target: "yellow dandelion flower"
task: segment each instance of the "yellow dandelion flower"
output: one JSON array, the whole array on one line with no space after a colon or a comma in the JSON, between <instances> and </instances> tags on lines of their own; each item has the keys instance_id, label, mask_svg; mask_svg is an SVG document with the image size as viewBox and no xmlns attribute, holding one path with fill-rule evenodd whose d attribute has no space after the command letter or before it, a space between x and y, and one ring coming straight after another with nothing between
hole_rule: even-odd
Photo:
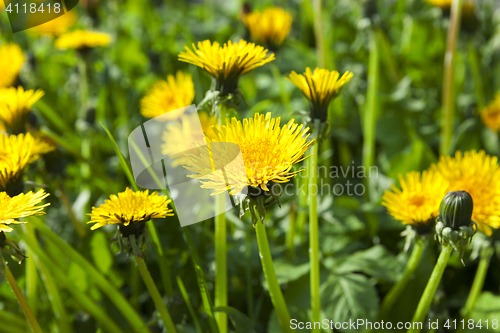
<instances>
[{"instance_id":1,"label":"yellow dandelion flower","mask_svg":"<svg viewBox=\"0 0 500 333\"><path fill-rule=\"evenodd\" d=\"M442 156L438 164L433 166L434 169L440 172L449 183L448 191L466 191L471 195L474 204L472 220L478 224L479 229L490 236L492 232L491 228L500 228L500 168L497 157L487 155L484 151L469 151L464 153L457 151L455 157L447 156Z\"/></svg>"},{"instance_id":2,"label":"yellow dandelion flower","mask_svg":"<svg viewBox=\"0 0 500 333\"><path fill-rule=\"evenodd\" d=\"M450 10L453 0L424 0L430 4L440 8L446 11ZM474 5L472 1L464 1L462 5L462 12L464 16L468 16L473 14L474 10Z\"/></svg>"},{"instance_id":3,"label":"yellow dandelion flower","mask_svg":"<svg viewBox=\"0 0 500 333\"><path fill-rule=\"evenodd\" d=\"M27 133L28 134L10 135L0 135L0 188L6 189L9 183L16 182L22 175L25 168L29 163L34 161L39 158L40 155L51 150L45 147L46 143L39 143L31 134Z\"/></svg>"},{"instance_id":4,"label":"yellow dandelion flower","mask_svg":"<svg viewBox=\"0 0 500 333\"><path fill-rule=\"evenodd\" d=\"M274 54L268 54L268 50L261 46L241 40L237 44L229 41L222 46L217 42L212 43L208 40L198 43L198 49L193 43L193 50L186 47L186 52L179 53L179 60L185 62L190 63L202 68L212 75L217 81L216 90L225 95L232 93L237 88L238 80L242 75L275 59Z\"/></svg>"},{"instance_id":5,"label":"yellow dandelion flower","mask_svg":"<svg viewBox=\"0 0 500 333\"><path fill-rule=\"evenodd\" d=\"M325 69L316 68L313 73L309 67L308 67L303 75L292 71L288 78L290 81L300 89L311 103L312 106L311 111L311 118L326 121L328 106L331 100L335 98L339 93L342 87L353 77L353 73L346 71L341 78L339 72Z\"/></svg>"},{"instance_id":6,"label":"yellow dandelion flower","mask_svg":"<svg viewBox=\"0 0 500 333\"><path fill-rule=\"evenodd\" d=\"M24 57L21 48L17 44L11 43L9 44L4 44L0 46L0 88L7 87L11 86L16 80L19 74L21 68L24 62Z\"/></svg>"},{"instance_id":7,"label":"yellow dandelion flower","mask_svg":"<svg viewBox=\"0 0 500 333\"><path fill-rule=\"evenodd\" d=\"M88 214L92 219L87 223L95 223L91 228L92 231L108 224L116 224L126 226L138 224L142 222L146 222L154 218L162 218L168 216L173 216L172 211L167 205L172 201L165 196L161 196L156 192L149 194L148 190L135 192L128 188L123 192L117 194L119 195L111 195L109 200L105 200L105 203L96 208L92 207L92 213Z\"/></svg>"},{"instance_id":8,"label":"yellow dandelion flower","mask_svg":"<svg viewBox=\"0 0 500 333\"><path fill-rule=\"evenodd\" d=\"M20 86L17 88L12 87L8 88L0 88L0 120L11 132L16 134L24 131L27 114L30 112L31 108L45 93L41 90L25 90Z\"/></svg>"},{"instance_id":9,"label":"yellow dandelion flower","mask_svg":"<svg viewBox=\"0 0 500 333\"><path fill-rule=\"evenodd\" d=\"M497 95L493 102L492 102L481 111L481 119L486 126L496 132L500 131L500 94Z\"/></svg>"},{"instance_id":10,"label":"yellow dandelion flower","mask_svg":"<svg viewBox=\"0 0 500 333\"><path fill-rule=\"evenodd\" d=\"M44 190L40 190L34 194L34 192L22 193L16 196L11 197L5 192L0 192L0 232L11 232L13 229L8 225L12 224L25 223L18 220L18 219L32 216L46 214L42 210L51 204L49 203L37 206L41 201L50 194L44 192Z\"/></svg>"},{"instance_id":11,"label":"yellow dandelion flower","mask_svg":"<svg viewBox=\"0 0 500 333\"><path fill-rule=\"evenodd\" d=\"M185 168L195 173L189 177L202 180L202 188L213 189L213 196L230 189L230 194L235 195L248 186L259 188L265 191L269 191L268 187L273 183L286 183L301 170L291 171L293 165L305 159L304 154L313 141L307 141L309 128L296 124L293 119L280 129L280 118L271 118L271 112L264 115L257 114L252 118L243 120L243 124L235 118L225 125L220 127L213 127L214 134L206 136L206 140L210 148L212 143L235 143L241 151L244 165L230 164L234 158L234 152L217 152L216 157L223 159L227 157L228 161L218 160L217 164L225 166L225 174L211 172L213 161L209 155L215 152L201 151L200 156L193 156L192 165ZM229 149L224 144L222 150Z\"/></svg>"},{"instance_id":12,"label":"yellow dandelion flower","mask_svg":"<svg viewBox=\"0 0 500 333\"><path fill-rule=\"evenodd\" d=\"M243 16L243 21L255 41L267 45L281 45L288 35L290 31L292 22L292 16L287 12L281 8L277 7L272 7L261 12L259 11L254 11Z\"/></svg>"},{"instance_id":13,"label":"yellow dandelion flower","mask_svg":"<svg viewBox=\"0 0 500 333\"><path fill-rule=\"evenodd\" d=\"M387 206L388 211L395 219L400 221L406 225L411 225L418 231L425 233L431 231L434 226L434 220L438 217L440 204L447 191L448 185L446 181L438 171L434 170L429 170L422 173L414 171L408 172L405 176L399 175L399 180L401 189L393 185L391 190L385 192L382 199L382 205Z\"/></svg>"},{"instance_id":14,"label":"yellow dandelion flower","mask_svg":"<svg viewBox=\"0 0 500 333\"><path fill-rule=\"evenodd\" d=\"M189 121L178 122L168 126L162 137L163 142L161 146L162 154L171 157L173 160L172 166L177 167L175 166L184 165L182 166L190 165L191 160L188 155L183 155L178 157L174 155L180 151L188 151L193 148L193 143L198 143L205 142L205 135L213 135L212 127L217 125L217 118L204 112L200 112L198 115L203 132L200 132L192 128L193 124Z\"/></svg>"},{"instance_id":15,"label":"yellow dandelion flower","mask_svg":"<svg viewBox=\"0 0 500 333\"><path fill-rule=\"evenodd\" d=\"M174 78L173 74L167 77L167 81L163 80L156 82L142 99L141 102L141 114L148 118L154 118L170 111L191 105L194 99L195 92L194 89L194 85L190 74L185 74L179 70Z\"/></svg>"},{"instance_id":16,"label":"yellow dandelion flower","mask_svg":"<svg viewBox=\"0 0 500 333\"><path fill-rule=\"evenodd\" d=\"M65 33L60 36L55 42L55 46L60 49L78 49L91 48L101 46L107 46L111 41L111 37L107 34L99 32L95 32L83 30L77 30Z\"/></svg>"},{"instance_id":17,"label":"yellow dandelion flower","mask_svg":"<svg viewBox=\"0 0 500 333\"><path fill-rule=\"evenodd\" d=\"M53 37L58 36L62 34L68 30L77 20L77 16L74 11L70 11L65 14L47 22L36 26L28 30L31 32L38 35L48 35ZM37 16L31 16L31 17L35 18Z\"/></svg>"},{"instance_id":18,"label":"yellow dandelion flower","mask_svg":"<svg viewBox=\"0 0 500 333\"><path fill-rule=\"evenodd\" d=\"M55 150L56 148L54 142L50 140L50 139L39 134L34 135L34 143L31 152L30 162L32 162L38 159L42 155L49 153Z\"/></svg>"}]
</instances>

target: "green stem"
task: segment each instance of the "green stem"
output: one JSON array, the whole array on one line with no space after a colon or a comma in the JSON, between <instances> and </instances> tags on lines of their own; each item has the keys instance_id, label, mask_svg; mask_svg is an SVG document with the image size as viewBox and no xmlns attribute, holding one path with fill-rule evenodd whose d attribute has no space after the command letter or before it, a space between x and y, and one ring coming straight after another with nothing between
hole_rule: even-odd
<instances>
[{"instance_id":1,"label":"green stem","mask_svg":"<svg viewBox=\"0 0 500 333\"><path fill-rule=\"evenodd\" d=\"M319 68L326 68L326 58L325 53L327 49L324 39L323 31L322 8L322 0L313 0L314 22L314 29L316 44L317 62Z\"/></svg>"},{"instance_id":2,"label":"green stem","mask_svg":"<svg viewBox=\"0 0 500 333\"><path fill-rule=\"evenodd\" d=\"M130 304L118 290L101 275L94 266L87 261L82 255L53 232L36 217L30 217L30 223L55 246L59 249L61 253L65 255L73 262L82 268L97 287L106 295L122 314L136 332L149 332L148 328L137 313Z\"/></svg>"},{"instance_id":3,"label":"green stem","mask_svg":"<svg viewBox=\"0 0 500 333\"><path fill-rule=\"evenodd\" d=\"M177 276L177 282L178 286L188 310L190 313L194 323L197 332L199 333L203 333L203 331L201 327L196 313L190 299L183 282L180 276Z\"/></svg>"},{"instance_id":4,"label":"green stem","mask_svg":"<svg viewBox=\"0 0 500 333\"><path fill-rule=\"evenodd\" d=\"M227 228L225 214L225 198L223 194L221 195L217 195L215 199L216 203L215 230L215 246L216 266L215 289L215 307L225 307L228 305L227 284L227 232ZM228 326L227 319L228 321L227 313L218 311L220 312L215 313L215 318L219 328L220 333L227 333ZM225 125L226 119L226 106L221 104L218 122L219 126Z\"/></svg>"},{"instance_id":5,"label":"green stem","mask_svg":"<svg viewBox=\"0 0 500 333\"><path fill-rule=\"evenodd\" d=\"M454 63L456 43L458 38L461 14L462 0L453 0L451 6L450 19L447 40L447 47L445 55L444 66L442 106L442 114L443 120L441 132L441 136L440 155L446 155L450 153L450 145L453 133L453 126L455 114L453 93L454 75Z\"/></svg>"},{"instance_id":6,"label":"green stem","mask_svg":"<svg viewBox=\"0 0 500 333\"><path fill-rule=\"evenodd\" d=\"M478 57L477 51L475 46L473 40L470 40L468 44L469 58L471 69L472 75L474 82L475 90L476 94L477 110L480 111L484 108L484 99L483 86L481 72Z\"/></svg>"},{"instance_id":7,"label":"green stem","mask_svg":"<svg viewBox=\"0 0 500 333\"><path fill-rule=\"evenodd\" d=\"M447 246L442 248L442 249L436 264L432 272L425 289L418 304L417 308L412 320L413 323L422 323L422 326L412 325L412 328L408 330L408 333L416 333L420 332L424 324L424 321L429 309L447 264L449 258L453 250L452 246Z\"/></svg>"},{"instance_id":8,"label":"green stem","mask_svg":"<svg viewBox=\"0 0 500 333\"><path fill-rule=\"evenodd\" d=\"M215 243L216 265L215 297L215 307L227 307L227 259L226 255L227 249L227 241L226 237L227 227L224 213L219 213L219 215L215 216ZM221 312L215 312L215 318L219 327L220 333L227 333L227 313ZM217 212L223 212L225 207L225 199L223 195L219 195L214 199L216 200Z\"/></svg>"},{"instance_id":9,"label":"green stem","mask_svg":"<svg viewBox=\"0 0 500 333\"><path fill-rule=\"evenodd\" d=\"M83 226L81 222L79 222L74 213L72 207L71 203L66 194L63 183L59 180L58 185L59 194L58 196L65 207L78 235L80 239L84 238L87 233L88 229Z\"/></svg>"},{"instance_id":10,"label":"green stem","mask_svg":"<svg viewBox=\"0 0 500 333\"><path fill-rule=\"evenodd\" d=\"M142 257L137 256L135 257L138 269L148 290L161 317L168 333L177 333L177 331L168 310L165 305L161 296L154 281L151 276L147 267Z\"/></svg>"},{"instance_id":11,"label":"green stem","mask_svg":"<svg viewBox=\"0 0 500 333\"><path fill-rule=\"evenodd\" d=\"M256 231L259 250L264 273L269 289L270 296L281 327L284 333L288 333L293 332L290 326L290 315L279 284L277 278L275 271L268 240L265 227L262 222L257 222L255 227Z\"/></svg>"},{"instance_id":12,"label":"green stem","mask_svg":"<svg viewBox=\"0 0 500 333\"><path fill-rule=\"evenodd\" d=\"M482 291L486 276L492 256L494 252L492 248L487 248L481 251L480 259L474 280L471 288L465 305L461 312L463 319L468 320L472 311L481 292Z\"/></svg>"},{"instance_id":13,"label":"green stem","mask_svg":"<svg viewBox=\"0 0 500 333\"><path fill-rule=\"evenodd\" d=\"M33 333L41 333L43 332L39 324L30 307L10 270L8 266L1 255L0 256L2 261L5 266L5 277L13 292L24 314Z\"/></svg>"},{"instance_id":14,"label":"green stem","mask_svg":"<svg viewBox=\"0 0 500 333\"><path fill-rule=\"evenodd\" d=\"M379 315L379 319L384 319L392 309L394 304L399 298L401 294L404 290L408 284L414 274L419 263L424 249L426 244L423 240L419 240L417 239L415 243L410 257L402 277L391 289L385 297L381 305Z\"/></svg>"},{"instance_id":15,"label":"green stem","mask_svg":"<svg viewBox=\"0 0 500 333\"><path fill-rule=\"evenodd\" d=\"M150 233L150 240L153 246L157 259L158 265L160 269L160 273L165 294L170 298L173 294L173 288L171 280L171 271L169 263L163 248L161 245L157 230L152 220L147 222L147 226Z\"/></svg>"},{"instance_id":16,"label":"green stem","mask_svg":"<svg viewBox=\"0 0 500 333\"><path fill-rule=\"evenodd\" d=\"M312 319L313 322L320 322L320 295L319 291L320 283L319 243L319 233L317 207L318 177L317 173L318 165L318 148L319 142L314 142L311 147L311 151L312 155L309 159L309 165L308 169L309 177L309 247L310 273L310 287L311 297ZM319 329L313 328L312 332L314 333L319 332Z\"/></svg>"}]
</instances>

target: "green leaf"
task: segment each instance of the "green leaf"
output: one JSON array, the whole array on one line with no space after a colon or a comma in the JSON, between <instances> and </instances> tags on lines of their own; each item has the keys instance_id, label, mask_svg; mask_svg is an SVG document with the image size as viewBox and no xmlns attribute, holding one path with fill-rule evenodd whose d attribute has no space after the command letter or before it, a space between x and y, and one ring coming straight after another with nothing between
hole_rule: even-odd
<instances>
[{"instance_id":1,"label":"green leaf","mask_svg":"<svg viewBox=\"0 0 500 333\"><path fill-rule=\"evenodd\" d=\"M238 310L232 307L218 307L214 308L214 312L222 312L227 313L229 317L235 328L236 333L253 333L257 332L253 328L253 324L250 318Z\"/></svg>"},{"instance_id":2,"label":"green leaf","mask_svg":"<svg viewBox=\"0 0 500 333\"><path fill-rule=\"evenodd\" d=\"M482 320L483 328L481 331L490 332L500 332L500 296L492 294L491 292L483 292L479 297L475 305L475 307L471 315L471 317L476 323L480 320ZM487 331L485 325L485 320L488 320L489 324L489 328ZM492 322L496 319L496 328L492 326Z\"/></svg>"},{"instance_id":3,"label":"green leaf","mask_svg":"<svg viewBox=\"0 0 500 333\"><path fill-rule=\"evenodd\" d=\"M344 275L332 275L321 288L322 302L322 308L325 318L333 318L337 322L344 322L355 321L358 319L362 319L370 321L375 321L378 311L379 300L374 286L369 282L368 278L360 274L346 274ZM344 332L351 332L355 330L348 329Z\"/></svg>"},{"instance_id":4,"label":"green leaf","mask_svg":"<svg viewBox=\"0 0 500 333\"><path fill-rule=\"evenodd\" d=\"M77 264L72 262L70 265L67 273L70 280L73 281L74 285L79 289L84 292L88 290L88 285L87 276L84 270Z\"/></svg>"},{"instance_id":5,"label":"green leaf","mask_svg":"<svg viewBox=\"0 0 500 333\"><path fill-rule=\"evenodd\" d=\"M337 274L342 275L357 272L361 272L367 275L388 281L397 282L399 275L402 269L401 264L396 259L394 255L389 252L386 248L381 245L377 245L366 250L356 252L350 255L337 258L329 258L323 262L324 264Z\"/></svg>"}]
</instances>

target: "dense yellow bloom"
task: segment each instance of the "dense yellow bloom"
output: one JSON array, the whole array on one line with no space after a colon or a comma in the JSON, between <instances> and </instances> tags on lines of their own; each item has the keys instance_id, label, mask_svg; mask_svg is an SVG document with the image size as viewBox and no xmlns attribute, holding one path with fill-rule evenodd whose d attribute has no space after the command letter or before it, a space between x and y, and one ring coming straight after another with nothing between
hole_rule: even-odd
<instances>
[{"instance_id":1,"label":"dense yellow bloom","mask_svg":"<svg viewBox=\"0 0 500 333\"><path fill-rule=\"evenodd\" d=\"M41 90L25 90L20 86L17 88L12 87L8 88L0 88L0 121L14 132L22 131L27 115L30 111L33 104L39 100L45 93Z\"/></svg>"},{"instance_id":2,"label":"dense yellow bloom","mask_svg":"<svg viewBox=\"0 0 500 333\"><path fill-rule=\"evenodd\" d=\"M427 2L431 4L444 10L449 10L451 7L453 0L424 0ZM474 5L472 1L464 1L462 5L462 11L464 16L467 16L473 14L474 9Z\"/></svg>"},{"instance_id":3,"label":"dense yellow bloom","mask_svg":"<svg viewBox=\"0 0 500 333\"><path fill-rule=\"evenodd\" d=\"M43 154L53 150L53 147L46 147L47 144L36 139L29 133L27 134L12 135L8 136L0 133L0 188L6 188L9 182L14 182L19 179L28 163L32 162L39 158L40 154Z\"/></svg>"},{"instance_id":4,"label":"dense yellow bloom","mask_svg":"<svg viewBox=\"0 0 500 333\"><path fill-rule=\"evenodd\" d=\"M290 31L292 22L292 16L287 12L281 8L277 7L272 7L261 12L257 11L252 12L243 16L243 22L247 27L252 37L256 42L268 45L281 45L288 35Z\"/></svg>"},{"instance_id":5,"label":"dense yellow bloom","mask_svg":"<svg viewBox=\"0 0 500 333\"><path fill-rule=\"evenodd\" d=\"M71 48L76 49L90 48L100 46L107 46L111 41L111 37L107 34L99 32L95 32L83 30L76 30L71 32L65 33L58 38L55 43L55 46L60 49L67 49Z\"/></svg>"},{"instance_id":6,"label":"dense yellow bloom","mask_svg":"<svg viewBox=\"0 0 500 333\"><path fill-rule=\"evenodd\" d=\"M74 11L70 11L65 14L45 23L36 26L29 30L30 31L36 34L41 35L58 36L62 34L76 22L77 16Z\"/></svg>"},{"instance_id":7,"label":"dense yellow bloom","mask_svg":"<svg viewBox=\"0 0 500 333\"><path fill-rule=\"evenodd\" d=\"M236 155L229 145L222 145L222 152L213 147L211 153L204 149L199 156L192 156L192 165L185 168L195 173L189 177L202 180L202 188L214 189L213 195L224 192L229 188L232 195L237 194L246 186L259 187L265 191L269 191L268 185L273 182L278 183L288 182L294 175L301 171L291 171L293 165L305 159L304 154L313 141L306 141L309 134L305 135L309 129L295 123L293 119L280 129L280 118L271 118L271 112L264 115L257 114L252 118L243 120L243 124L235 118L225 125L220 127L213 127L214 134L207 136L206 140L209 146L213 143L235 143L241 151L244 165L231 164ZM225 174L212 172L214 162L211 158L210 154L217 156L217 164L224 166Z\"/></svg>"},{"instance_id":8,"label":"dense yellow bloom","mask_svg":"<svg viewBox=\"0 0 500 333\"><path fill-rule=\"evenodd\" d=\"M15 81L19 74L21 68L24 62L24 57L21 48L17 44L11 43L9 44L4 44L0 46L0 88L7 87L11 86Z\"/></svg>"},{"instance_id":9,"label":"dense yellow bloom","mask_svg":"<svg viewBox=\"0 0 500 333\"><path fill-rule=\"evenodd\" d=\"M173 159L173 166L184 165L190 165L190 157L187 155L183 155L178 157L174 156L176 152L183 151L188 151L193 148L193 143L200 143L205 142L205 135L213 135L212 127L217 125L217 118L204 112L198 113L201 126L203 132L200 132L194 128L192 123L189 121L184 121L181 123L177 122L167 127L167 128L162 137L163 142L161 146L162 154L168 156Z\"/></svg>"},{"instance_id":10,"label":"dense yellow bloom","mask_svg":"<svg viewBox=\"0 0 500 333\"><path fill-rule=\"evenodd\" d=\"M481 119L486 126L494 131L498 132L500 129L500 94L498 94L494 100L486 107L481 111Z\"/></svg>"},{"instance_id":11,"label":"dense yellow bloom","mask_svg":"<svg viewBox=\"0 0 500 333\"><path fill-rule=\"evenodd\" d=\"M298 87L312 104L312 118L317 118L323 121L326 120L327 109L330 102L333 99L339 94L341 88L353 77L353 73L346 71L341 78L339 72L325 69L316 68L313 73L309 67L308 67L303 75L292 71L288 78L292 83Z\"/></svg>"},{"instance_id":12,"label":"dense yellow bloom","mask_svg":"<svg viewBox=\"0 0 500 333\"><path fill-rule=\"evenodd\" d=\"M35 193L31 192L25 193L27 194L22 193L11 198L6 192L0 192L0 232L9 232L13 230L8 225L22 223L18 219L36 215L42 215L46 213L43 211L44 207L49 206L49 203L37 206L41 201L50 194L44 192L44 190L40 190Z\"/></svg>"},{"instance_id":13,"label":"dense yellow bloom","mask_svg":"<svg viewBox=\"0 0 500 333\"><path fill-rule=\"evenodd\" d=\"M174 78L173 74L167 77L167 81L163 80L156 82L142 99L141 102L141 114L146 117L150 118L154 118L170 111L191 105L194 99L195 92L194 89L194 85L190 74L185 74L179 70Z\"/></svg>"},{"instance_id":14,"label":"dense yellow bloom","mask_svg":"<svg viewBox=\"0 0 500 333\"><path fill-rule=\"evenodd\" d=\"M429 170L422 173L414 171L408 172L405 176L399 175L399 180L401 189L393 185L391 190L385 192L382 199L382 204L387 207L388 211L395 219L400 221L404 224L413 226L424 231L429 227L433 226L435 218L439 215L439 210L440 204L447 191L448 185L446 181L437 170Z\"/></svg>"},{"instance_id":15,"label":"dense yellow bloom","mask_svg":"<svg viewBox=\"0 0 500 333\"><path fill-rule=\"evenodd\" d=\"M231 93L237 88L238 79L242 75L275 59L273 54L267 54L268 50L263 47L242 40L237 43L229 41L222 46L217 42L212 43L208 40L198 43L198 48L193 44L193 50L186 47L186 52L179 53L179 60L185 62L190 63L202 68L212 75L217 81L217 91L219 91L224 95Z\"/></svg>"},{"instance_id":16,"label":"dense yellow bloom","mask_svg":"<svg viewBox=\"0 0 500 333\"><path fill-rule=\"evenodd\" d=\"M433 166L434 169L439 171L450 184L448 191L466 191L471 195L474 204L472 220L478 224L480 230L490 236L492 232L491 228L496 228L500 227L500 168L497 157L489 156L483 151L478 152L474 151L469 151L464 153L457 151L454 157L446 156L442 156L438 164Z\"/></svg>"},{"instance_id":17,"label":"dense yellow bloom","mask_svg":"<svg viewBox=\"0 0 500 333\"><path fill-rule=\"evenodd\" d=\"M109 199L103 204L98 207L92 207L92 214L88 214L92 219L87 223L95 223L91 228L92 231L108 224L120 224L126 226L133 224L137 224L141 222L146 222L154 218L162 218L168 216L173 216L172 211L167 205L172 201L164 196L159 196L157 192L149 194L148 190L135 192L128 188L123 192L117 194L119 195L111 195Z\"/></svg>"}]
</instances>

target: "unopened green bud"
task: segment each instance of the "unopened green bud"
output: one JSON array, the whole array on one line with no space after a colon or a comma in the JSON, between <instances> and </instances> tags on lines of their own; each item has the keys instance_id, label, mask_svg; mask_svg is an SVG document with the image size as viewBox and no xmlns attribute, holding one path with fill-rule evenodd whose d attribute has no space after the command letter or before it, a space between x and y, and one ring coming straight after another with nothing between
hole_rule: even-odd
<instances>
[{"instance_id":1,"label":"unopened green bud","mask_svg":"<svg viewBox=\"0 0 500 333\"><path fill-rule=\"evenodd\" d=\"M453 191L446 194L441 203L439 211L441 213L437 219L436 227L436 237L443 246L452 246L454 250L461 253L462 258L466 244L470 241L476 232L477 228L477 224L471 220L473 209L473 200L469 193L462 191Z\"/></svg>"},{"instance_id":2,"label":"unopened green bud","mask_svg":"<svg viewBox=\"0 0 500 333\"><path fill-rule=\"evenodd\" d=\"M442 201L439 209L440 219L446 227L450 227L454 230L460 230L460 226L469 226L471 222L473 207L473 200L469 193L465 191L449 191Z\"/></svg>"}]
</instances>

